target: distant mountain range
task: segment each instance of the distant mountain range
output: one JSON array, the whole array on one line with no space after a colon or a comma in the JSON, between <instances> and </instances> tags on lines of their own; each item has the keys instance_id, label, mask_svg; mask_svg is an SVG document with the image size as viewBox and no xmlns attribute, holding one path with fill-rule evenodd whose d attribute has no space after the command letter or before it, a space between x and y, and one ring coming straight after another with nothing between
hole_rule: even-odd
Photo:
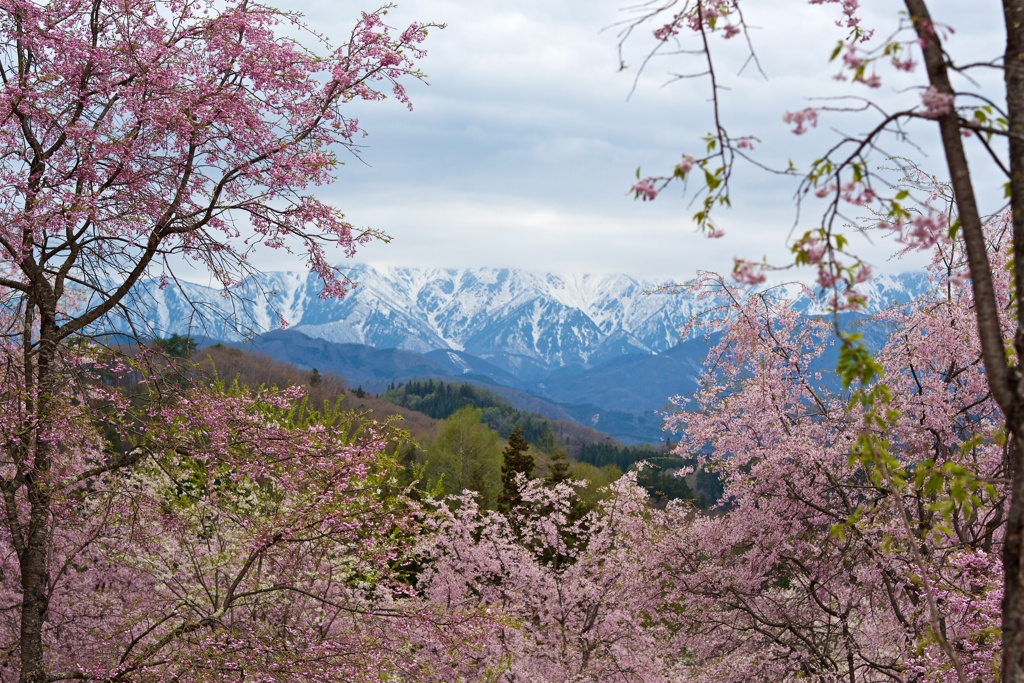
<instances>
[{"instance_id":1,"label":"distant mountain range","mask_svg":"<svg viewBox=\"0 0 1024 683\"><path fill-rule=\"evenodd\" d=\"M629 441L658 440L660 419L653 412L666 405L669 395L691 392L708 345L698 327L684 340L678 330L709 304L686 294L644 294L662 284L621 275L569 276L504 269L453 269L375 268L359 264L348 271L358 285L343 300L322 300L317 277L303 273L267 273L247 279L229 293L185 282L161 288L157 282L145 282L136 291L136 304L154 335L188 334L231 343L258 337L257 350L302 366L334 371L370 391L379 391L389 383L422 377L463 378L520 393L521 403L531 396L583 423ZM869 283L870 311L915 299L929 287L923 275L880 276ZM822 310L794 285L785 293L810 315ZM288 331L281 331L280 319L288 323Z\"/></svg>"}]
</instances>

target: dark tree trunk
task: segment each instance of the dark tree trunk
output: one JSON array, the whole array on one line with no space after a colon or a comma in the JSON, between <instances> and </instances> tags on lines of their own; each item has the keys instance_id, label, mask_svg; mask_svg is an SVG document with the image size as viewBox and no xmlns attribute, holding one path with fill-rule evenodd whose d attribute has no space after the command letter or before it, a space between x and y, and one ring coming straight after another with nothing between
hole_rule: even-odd
<instances>
[{"instance_id":1,"label":"dark tree trunk","mask_svg":"<svg viewBox=\"0 0 1024 683\"><path fill-rule=\"evenodd\" d=\"M50 596L50 585L48 567L52 525L50 472L53 455L52 446L45 433L59 418L53 400L55 394L58 335L55 312L56 302L52 290L44 280L35 290L36 308L39 318L39 340L32 355L27 353L23 370L26 381L27 420L34 421L25 431L27 438L23 446L16 480L27 502L27 520L17 529L11 529L12 534L19 531L22 540L19 559L22 599L20 618L20 641L21 669L19 683L43 683L47 680L43 636Z\"/></svg>"},{"instance_id":2,"label":"dark tree trunk","mask_svg":"<svg viewBox=\"0 0 1024 683\"><path fill-rule=\"evenodd\" d=\"M1024 577L1022 573L1022 543L1024 539L1024 467L1020 467L1020 451L1019 444L1024 443L1024 428L1018 424L1013 434L1012 456L1014 463L1012 470L1012 485L1003 552L1004 572L1004 592L1002 604L1002 647L1001 682L1006 683L1024 683Z\"/></svg>"},{"instance_id":3,"label":"dark tree trunk","mask_svg":"<svg viewBox=\"0 0 1024 683\"><path fill-rule=\"evenodd\" d=\"M1012 488L1003 555L1004 567L1004 590L1002 624L1003 638L1002 679L1003 683L1024 683L1024 569L1024 465L1021 461L1024 441L1024 382L1021 377L1021 363L1024 358L1024 323L1018 308L1015 341L1017 365L1009 381L1014 397L1014 404L1007 413L1008 429L1014 440L1011 456ZM1007 41L1004 62L1009 140L1010 200L1015 256L1019 259L1024 252L1024 0L1003 0ZM1018 260L1015 272L1015 296L1019 306L1024 297L1024 268Z\"/></svg>"},{"instance_id":4,"label":"dark tree trunk","mask_svg":"<svg viewBox=\"0 0 1024 683\"><path fill-rule=\"evenodd\" d=\"M1018 310L1015 337L1016 365L1007 359L1000 321L1000 311L993 292L991 267L982 230L982 221L965 152L957 112L951 111L940 117L938 122L969 264L979 336L989 388L1005 417L1007 434L1012 441L1010 469L1011 489L1003 555L1004 569L1004 595L1002 607L1002 654L1001 679L1003 683L1024 683L1024 547L1024 465L1021 461L1024 441L1024 383L1021 378L1020 364L1024 356L1024 327ZM1006 88L1009 143L1010 202L1015 255L1024 254L1024 48L1024 0L1003 0L1006 29L1004 75ZM931 86L940 93L953 94L947 63L925 0L905 0L906 7L923 46L924 60ZM1024 268L1017 264L1013 294L1017 302L1024 301Z\"/></svg>"}]
</instances>

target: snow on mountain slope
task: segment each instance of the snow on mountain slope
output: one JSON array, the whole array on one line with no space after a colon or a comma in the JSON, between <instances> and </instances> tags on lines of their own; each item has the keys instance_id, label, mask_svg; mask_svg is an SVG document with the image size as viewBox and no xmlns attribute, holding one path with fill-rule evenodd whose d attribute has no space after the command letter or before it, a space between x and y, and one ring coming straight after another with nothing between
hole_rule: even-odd
<instances>
[{"instance_id":1,"label":"snow on mountain slope","mask_svg":"<svg viewBox=\"0 0 1024 683\"><path fill-rule=\"evenodd\" d=\"M513 374L537 374L564 367L586 367L618 357L662 352L681 342L679 328L708 305L688 295L644 295L660 283L639 281L626 275L556 275L509 269L449 269L377 268L358 264L347 272L359 285L342 300L321 299L317 277L303 273L267 273L245 280L227 296L222 292L192 284L161 289L156 282L144 282L137 291L139 306L156 335L197 332L213 338L235 340L248 333L259 333L278 328L280 319L309 336L329 341L424 352L439 349L463 352L482 358ZM929 284L922 275L876 277L867 287L873 310L919 297ZM824 312L825 304L802 297L800 286L786 285L779 290L810 315Z\"/></svg>"}]
</instances>

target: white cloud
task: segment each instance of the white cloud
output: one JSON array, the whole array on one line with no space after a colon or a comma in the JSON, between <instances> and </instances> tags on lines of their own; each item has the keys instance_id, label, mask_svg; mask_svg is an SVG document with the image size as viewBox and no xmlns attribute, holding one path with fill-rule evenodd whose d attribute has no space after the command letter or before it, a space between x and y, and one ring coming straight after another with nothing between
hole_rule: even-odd
<instances>
[{"instance_id":1,"label":"white cloud","mask_svg":"<svg viewBox=\"0 0 1024 683\"><path fill-rule=\"evenodd\" d=\"M685 279L698 268L730 269L733 256L786 258L783 243L795 218L793 183L748 167L737 171L733 210L720 218L730 235L716 242L695 236L687 218L695 211L677 189L646 205L626 196L636 165L653 174L669 171L682 152L695 150L712 125L706 81L694 78L665 85L671 71L700 71L701 65L678 55L654 60L627 101L636 71L617 73L616 29L606 30L623 17L620 0L408 0L388 16L396 26L415 19L448 22L449 28L429 35L425 63L431 87L410 87L416 111L411 114L392 102L355 108L370 135L363 155L367 165L352 161L340 170L338 183L320 193L340 206L354 223L383 229L395 237L393 244L368 247L356 259L401 265L492 265L568 271L612 271ZM776 166L807 163L837 138L833 128L856 134L871 125L871 116L823 115L819 128L802 137L791 136L781 118L783 111L803 108L811 95L846 94L877 97L889 108L916 106L921 73L899 80L886 71L883 89L875 90L829 80L838 68L825 62L842 31L834 27L837 5L809 6L800 0L744 3L767 81L749 66L739 75L745 56L742 42L716 40L726 122L731 132L759 136L758 157ZM962 2L939 0L935 16L959 28L953 42L982 57L991 46L992 7L967 10ZM351 5L306 0L293 3L319 31L344 37L356 15ZM864 2L867 21L878 23L880 37L899 21L891 1ZM635 68L651 45L647 28L626 45L626 61ZM925 165L941 160L929 142L920 151L891 139L891 152L920 158ZM884 267L886 247L868 247L872 260ZM810 227L815 214L807 210L800 231ZM277 254L267 256L267 263L284 263Z\"/></svg>"}]
</instances>

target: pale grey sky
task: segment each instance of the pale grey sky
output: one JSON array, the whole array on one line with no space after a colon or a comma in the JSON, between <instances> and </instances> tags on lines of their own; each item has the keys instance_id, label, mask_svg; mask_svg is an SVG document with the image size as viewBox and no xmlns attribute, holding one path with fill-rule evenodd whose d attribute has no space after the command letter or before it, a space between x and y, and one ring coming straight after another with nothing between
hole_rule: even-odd
<instances>
[{"instance_id":1,"label":"pale grey sky","mask_svg":"<svg viewBox=\"0 0 1024 683\"><path fill-rule=\"evenodd\" d=\"M698 150L700 137L710 130L707 82L690 80L667 84L670 72L697 68L680 57L659 59L649 65L630 96L639 61L652 44L646 29L627 45L627 71L618 71L617 24L629 0L407 0L390 12L389 23L403 26L412 20L447 22L448 29L430 33L423 67L431 84L409 87L415 108L412 114L393 101L359 107L359 118L369 134L361 163L352 159L320 195L340 207L354 224L386 230L394 241L365 247L354 260L371 264L456 267L493 266L562 272L622 272L646 278L683 280L700 268L728 271L734 255L783 259L785 239L794 221L793 181L742 168L734 188L734 209L719 216L728 236L714 241L696 235L688 219L694 210L679 187L650 203L635 202L627 193L637 165L650 174L667 173L684 152ZM849 116L823 117L819 128L800 138L789 134L781 114L807 106L809 96L851 94L916 105L923 72L897 80L887 68L880 91L829 80L838 69L826 59L843 32L833 24L840 11L836 5L808 6L805 0L755 0L743 6L767 81L750 67L740 74L742 43L717 40L727 125L733 135L751 134L764 140L757 151L766 162L783 166L788 158L805 165L835 137L835 128L856 133L871 124ZM959 29L951 44L983 55L998 48L998 3L943 0L936 4L936 16ZM329 36L345 36L362 6L352 2L293 0L288 7L303 12L312 25ZM882 34L896 26L898 2L866 0L865 12ZM255 262L265 270L301 269L302 264L270 251ZM871 253L880 270L900 270L884 262L885 243ZM807 206L799 230L812 228L813 206ZM921 157L921 152L893 143L892 152ZM922 137L924 153L933 149L931 130Z\"/></svg>"}]
</instances>

